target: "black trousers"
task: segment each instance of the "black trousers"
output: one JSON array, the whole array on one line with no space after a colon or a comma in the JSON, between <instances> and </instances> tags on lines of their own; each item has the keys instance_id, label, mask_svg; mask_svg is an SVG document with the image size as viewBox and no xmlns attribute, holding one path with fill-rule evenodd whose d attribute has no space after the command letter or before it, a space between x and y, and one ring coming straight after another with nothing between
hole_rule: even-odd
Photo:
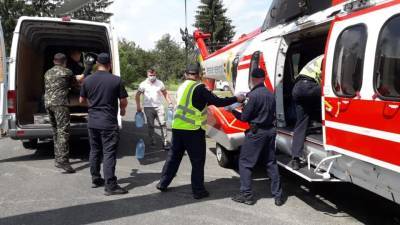
<instances>
[{"instance_id":1,"label":"black trousers","mask_svg":"<svg viewBox=\"0 0 400 225\"><path fill-rule=\"evenodd\" d=\"M292 93L293 99L295 103L296 111L296 121L292 145L292 157L295 158L302 156L307 129L311 118L319 120L321 108L321 89L320 85L313 81L307 80L298 80L295 84Z\"/></svg>"},{"instance_id":2,"label":"black trousers","mask_svg":"<svg viewBox=\"0 0 400 225\"><path fill-rule=\"evenodd\" d=\"M251 131L247 131L245 138L244 143L241 148L239 162L240 184L241 182L240 192L247 195L252 195L252 172L260 157L261 157L266 168L268 174L271 179L271 191L272 195L276 198L282 196L282 191L279 172L278 167L275 156L276 152L275 145L276 130L273 128L269 129L259 129L255 134Z\"/></svg>"},{"instance_id":3,"label":"black trousers","mask_svg":"<svg viewBox=\"0 0 400 225\"><path fill-rule=\"evenodd\" d=\"M193 131L186 130L182 130L172 129L172 147L168 153L168 157L163 168L161 177L160 182L161 186L168 187L172 181L177 172L181 162L183 156L185 151L186 150L190 159L192 167L191 180L193 193L197 193L201 192L205 190L204 183L204 166L205 164L206 150L205 131L201 129Z\"/></svg>"},{"instance_id":4,"label":"black trousers","mask_svg":"<svg viewBox=\"0 0 400 225\"><path fill-rule=\"evenodd\" d=\"M119 130L107 130L95 129L89 128L89 139L91 148L89 157L90 165L90 170L93 181L101 178L100 169L102 160L103 162L103 171L105 182L105 188L109 190L114 189L117 184L117 178L115 175L116 157L119 139Z\"/></svg>"}]
</instances>

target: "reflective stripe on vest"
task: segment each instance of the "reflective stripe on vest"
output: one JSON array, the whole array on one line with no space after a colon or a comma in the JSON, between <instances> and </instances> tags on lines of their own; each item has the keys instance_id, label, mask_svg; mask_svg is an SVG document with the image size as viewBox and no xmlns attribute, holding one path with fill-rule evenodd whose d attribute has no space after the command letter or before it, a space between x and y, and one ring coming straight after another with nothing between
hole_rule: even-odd
<instances>
[{"instance_id":1,"label":"reflective stripe on vest","mask_svg":"<svg viewBox=\"0 0 400 225\"><path fill-rule=\"evenodd\" d=\"M172 124L172 129L191 130L196 130L200 128L204 130L207 123L207 106L201 112L192 105L192 98L194 89L201 84L194 81L186 80L178 90L177 97L178 101L178 105L175 112L174 117Z\"/></svg>"},{"instance_id":2,"label":"reflective stripe on vest","mask_svg":"<svg viewBox=\"0 0 400 225\"><path fill-rule=\"evenodd\" d=\"M322 74L321 68L324 55L319 55L321 56L316 57L305 66L303 68L300 72L295 78L296 78L300 75L309 77L313 79L319 84L320 84L321 80L321 72Z\"/></svg>"}]
</instances>

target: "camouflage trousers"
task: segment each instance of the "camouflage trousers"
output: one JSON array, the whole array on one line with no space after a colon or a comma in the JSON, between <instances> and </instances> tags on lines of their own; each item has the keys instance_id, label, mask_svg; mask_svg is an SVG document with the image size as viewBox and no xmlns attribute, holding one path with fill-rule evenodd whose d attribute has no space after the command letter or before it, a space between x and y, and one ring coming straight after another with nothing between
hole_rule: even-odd
<instances>
[{"instance_id":1,"label":"camouflage trousers","mask_svg":"<svg viewBox=\"0 0 400 225\"><path fill-rule=\"evenodd\" d=\"M54 149L55 159L56 163L61 163L69 161L69 140L70 132L69 134L70 124L70 117L69 108L65 106L48 106L47 110L53 131Z\"/></svg>"}]
</instances>

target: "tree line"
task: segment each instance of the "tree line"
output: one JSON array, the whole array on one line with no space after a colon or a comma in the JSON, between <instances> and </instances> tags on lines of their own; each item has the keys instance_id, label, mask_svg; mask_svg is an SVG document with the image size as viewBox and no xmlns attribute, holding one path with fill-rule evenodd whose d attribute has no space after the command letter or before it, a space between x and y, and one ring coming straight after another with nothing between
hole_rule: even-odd
<instances>
[{"instance_id":1,"label":"tree line","mask_svg":"<svg viewBox=\"0 0 400 225\"><path fill-rule=\"evenodd\" d=\"M165 34L157 41L154 49L148 50L143 49L134 42L123 39L119 41L119 50L121 75L127 85L131 88L135 89L140 82L146 78L146 73L149 68L157 70L158 78L169 83L177 83L182 77L185 67L185 49L168 34ZM192 61L195 59L191 56Z\"/></svg>"},{"instance_id":2,"label":"tree line","mask_svg":"<svg viewBox=\"0 0 400 225\"><path fill-rule=\"evenodd\" d=\"M136 88L139 82L145 78L147 69L154 68L157 72L160 79L168 83L177 84L183 76L186 62L185 47L180 45L176 40L173 40L169 34L165 34L161 39L157 41L154 49L147 51L139 47L136 43L123 39L119 41L119 49L121 70L121 74L127 85L134 89ZM231 42L235 34L234 27L231 20L225 15L227 10L224 6L222 0L201 0L196 13L194 27L198 28L204 32L211 34L211 39L205 40L210 52L215 51ZM183 40L188 46L189 51L188 56L188 63L194 63L197 59L197 55L193 41L193 37L189 36L188 39L183 38Z\"/></svg>"},{"instance_id":3,"label":"tree line","mask_svg":"<svg viewBox=\"0 0 400 225\"><path fill-rule=\"evenodd\" d=\"M121 75L129 87L135 88L139 82L145 78L147 69L154 68L158 73L161 80L176 84L182 76L185 68L186 60L185 47L181 45L168 34L166 34L157 41L154 49L150 50L145 50L135 43L125 39L119 40L119 47ZM204 32L211 34L211 39L206 41L210 52L212 52L231 42L234 35L234 27L231 20L225 16L227 10L224 6L221 0L201 0L196 13L194 27L198 28ZM63 0L0 0L0 9L1 21L4 33L6 50L8 56L14 29L19 16L33 16L60 17L56 13L56 8L65 1ZM81 8L70 15L72 18L100 22L109 22L110 17L114 14L105 11L106 8L114 2L111 0L92 0ZM197 61L194 46L193 39L190 35L183 38L186 45L189 45L188 64Z\"/></svg>"}]
</instances>

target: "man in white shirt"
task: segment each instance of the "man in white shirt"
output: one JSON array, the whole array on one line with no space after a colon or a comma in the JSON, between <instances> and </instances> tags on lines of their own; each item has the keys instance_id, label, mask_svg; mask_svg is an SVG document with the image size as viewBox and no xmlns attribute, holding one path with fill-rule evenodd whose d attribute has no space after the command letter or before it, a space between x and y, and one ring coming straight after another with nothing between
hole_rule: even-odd
<instances>
[{"instance_id":1,"label":"man in white shirt","mask_svg":"<svg viewBox=\"0 0 400 225\"><path fill-rule=\"evenodd\" d=\"M143 110L140 104L140 95L143 94L144 96L143 108L146 116L151 146L155 146L154 133L154 120L156 119L160 126L163 146L164 150L169 148L169 143L167 140L167 133L165 117L165 113L162 101L163 96L169 105L169 107L172 107L172 102L162 81L156 78L156 73L154 69L149 69L147 72L147 79L140 83L138 90L136 94L136 99L137 111L140 112Z\"/></svg>"}]
</instances>

